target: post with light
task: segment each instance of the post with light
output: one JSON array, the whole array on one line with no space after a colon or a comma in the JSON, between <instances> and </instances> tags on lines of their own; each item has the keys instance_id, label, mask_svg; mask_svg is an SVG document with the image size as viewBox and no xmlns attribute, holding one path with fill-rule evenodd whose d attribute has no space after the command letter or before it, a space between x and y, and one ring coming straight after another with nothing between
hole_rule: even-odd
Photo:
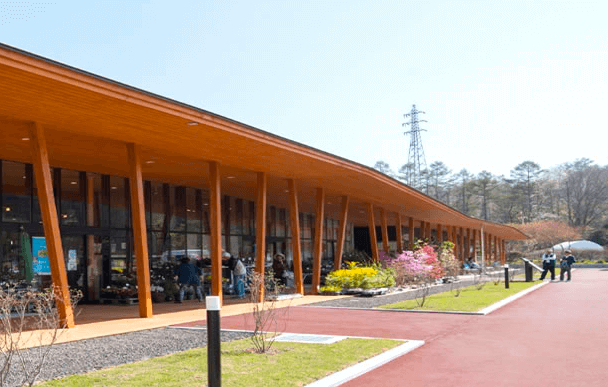
<instances>
[{"instance_id":1,"label":"post with light","mask_svg":"<svg viewBox=\"0 0 608 387\"><path fill-rule=\"evenodd\" d=\"M505 284L505 289L509 289L509 265L507 264L504 265Z\"/></svg>"},{"instance_id":2,"label":"post with light","mask_svg":"<svg viewBox=\"0 0 608 387\"><path fill-rule=\"evenodd\" d=\"M208 382L208 387L221 387L220 336L220 296L206 296L207 324L207 344Z\"/></svg>"}]
</instances>

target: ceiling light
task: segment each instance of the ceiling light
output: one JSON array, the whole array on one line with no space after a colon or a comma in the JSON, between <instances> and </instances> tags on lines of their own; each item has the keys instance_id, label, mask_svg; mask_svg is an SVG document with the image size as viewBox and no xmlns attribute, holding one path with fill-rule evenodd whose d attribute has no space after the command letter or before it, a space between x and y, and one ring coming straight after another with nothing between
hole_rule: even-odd
<instances>
[{"instance_id":1,"label":"ceiling light","mask_svg":"<svg viewBox=\"0 0 608 387\"><path fill-rule=\"evenodd\" d=\"M111 188L112 190L116 190L118 188L116 186L112 186Z\"/></svg>"},{"instance_id":2,"label":"ceiling light","mask_svg":"<svg viewBox=\"0 0 608 387\"><path fill-rule=\"evenodd\" d=\"M24 141L28 141L31 139L28 137L24 137L20 140Z\"/></svg>"},{"instance_id":3,"label":"ceiling light","mask_svg":"<svg viewBox=\"0 0 608 387\"><path fill-rule=\"evenodd\" d=\"M70 182L71 185L75 185L79 184L75 181Z\"/></svg>"},{"instance_id":4,"label":"ceiling light","mask_svg":"<svg viewBox=\"0 0 608 387\"><path fill-rule=\"evenodd\" d=\"M192 126L196 126L200 124L198 122L190 121L191 122L187 122L187 125Z\"/></svg>"},{"instance_id":5,"label":"ceiling light","mask_svg":"<svg viewBox=\"0 0 608 387\"><path fill-rule=\"evenodd\" d=\"M145 161L146 164L152 164L156 162L152 160L151 160Z\"/></svg>"},{"instance_id":6,"label":"ceiling light","mask_svg":"<svg viewBox=\"0 0 608 387\"><path fill-rule=\"evenodd\" d=\"M227 179L233 179L236 177L234 176L226 176Z\"/></svg>"}]
</instances>

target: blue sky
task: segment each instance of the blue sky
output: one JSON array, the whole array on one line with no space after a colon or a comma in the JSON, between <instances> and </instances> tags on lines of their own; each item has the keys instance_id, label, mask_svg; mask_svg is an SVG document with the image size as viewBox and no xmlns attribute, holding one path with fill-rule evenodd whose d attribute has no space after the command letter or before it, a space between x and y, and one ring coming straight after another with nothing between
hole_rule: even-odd
<instances>
[{"instance_id":1,"label":"blue sky","mask_svg":"<svg viewBox=\"0 0 608 387\"><path fill-rule=\"evenodd\" d=\"M427 164L440 160L455 172L464 167L475 174L483 170L506 175L520 162L533 159L545 169L586 156L601 165L607 165L608 37L608 1L601 1L265 1L48 1L0 2L0 42L183 102L372 167L377 160L387 161L395 171L408 160L409 137L404 136L403 116L414 104L425 112L422 137Z\"/></svg>"}]
</instances>

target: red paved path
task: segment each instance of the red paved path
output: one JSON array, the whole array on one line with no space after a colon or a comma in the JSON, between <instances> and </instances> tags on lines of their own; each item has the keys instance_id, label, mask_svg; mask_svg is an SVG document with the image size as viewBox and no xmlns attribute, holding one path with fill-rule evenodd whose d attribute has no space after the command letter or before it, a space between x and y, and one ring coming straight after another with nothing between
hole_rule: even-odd
<instances>
[{"instance_id":1,"label":"red paved path","mask_svg":"<svg viewBox=\"0 0 608 387\"><path fill-rule=\"evenodd\" d=\"M426 340L424 346L344 385L345 387L366 386L559 386L608 386L608 271L585 269L573 271L574 281L567 283L551 283L486 316L409 313L297 307L290 308L280 330L287 332L317 333ZM222 318L222 328L251 329L251 319L243 316Z\"/></svg>"}]
</instances>

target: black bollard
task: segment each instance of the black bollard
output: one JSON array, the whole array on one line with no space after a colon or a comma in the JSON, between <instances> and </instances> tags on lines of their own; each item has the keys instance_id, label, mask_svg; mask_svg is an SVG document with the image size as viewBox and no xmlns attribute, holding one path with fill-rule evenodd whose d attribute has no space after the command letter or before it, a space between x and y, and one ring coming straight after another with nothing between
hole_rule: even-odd
<instances>
[{"instance_id":1,"label":"black bollard","mask_svg":"<svg viewBox=\"0 0 608 387\"><path fill-rule=\"evenodd\" d=\"M207 361L208 365L208 387L221 387L220 337L220 297L216 296L207 296L205 300L206 301L207 317L207 339L208 343L207 347L208 357Z\"/></svg>"},{"instance_id":2,"label":"black bollard","mask_svg":"<svg viewBox=\"0 0 608 387\"><path fill-rule=\"evenodd\" d=\"M504 266L505 284L505 289L509 289L509 268L508 264L505 264Z\"/></svg>"}]
</instances>

